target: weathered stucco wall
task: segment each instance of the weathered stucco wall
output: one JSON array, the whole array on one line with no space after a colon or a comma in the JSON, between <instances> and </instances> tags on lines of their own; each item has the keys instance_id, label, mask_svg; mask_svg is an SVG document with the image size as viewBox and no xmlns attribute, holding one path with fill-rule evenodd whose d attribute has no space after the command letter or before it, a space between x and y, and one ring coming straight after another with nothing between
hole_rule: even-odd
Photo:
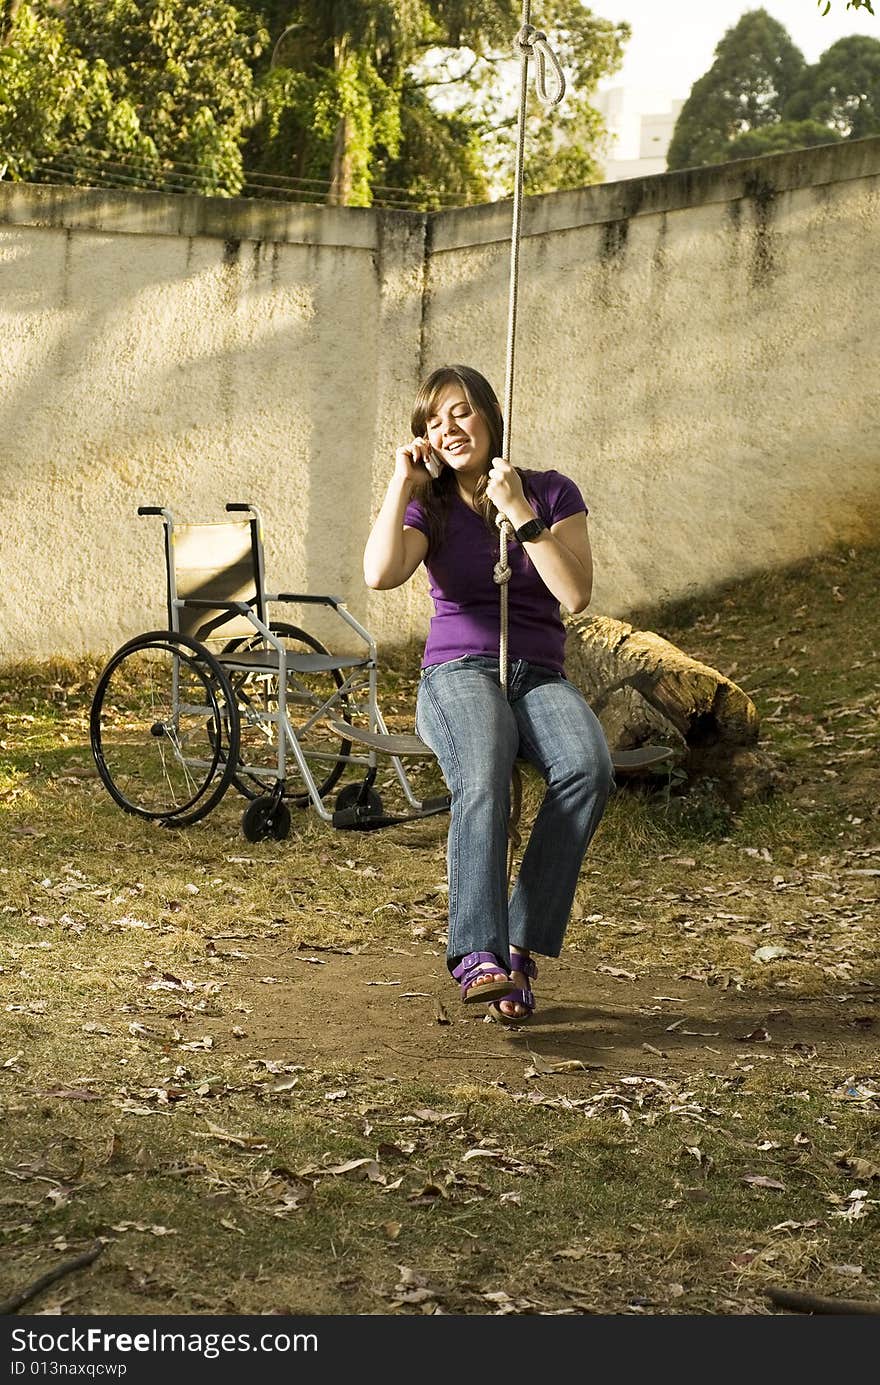
<instances>
[{"instance_id":1,"label":"weathered stucco wall","mask_svg":"<svg viewBox=\"0 0 880 1385\"><path fill-rule=\"evenodd\" d=\"M266 527L268 580L273 589L361 593L360 563L371 501L371 458L392 443L386 423L391 400L411 393L416 383L423 223L346 209L256 207L179 198L1 186L0 201L0 497L4 515L4 572L0 626L4 657L107 650L138 631L166 625L161 522L136 516L138 504L165 505L180 519L223 519L225 501L248 501L262 507ZM327 633L339 626L310 610L308 628Z\"/></svg>"},{"instance_id":2,"label":"weathered stucco wall","mask_svg":"<svg viewBox=\"0 0 880 1385\"><path fill-rule=\"evenodd\" d=\"M880 215L880 139L534 198L524 217L512 458L521 465L562 469L579 481L590 509L596 568L594 608L607 614L816 552L836 543L880 536L880 403L872 345L880 333L880 283L876 270L876 229ZM427 363L477 357L492 379L504 380L503 315L508 274L507 217L499 207L447 214L435 229L429 263L425 338Z\"/></svg>"},{"instance_id":3,"label":"weathered stucco wall","mask_svg":"<svg viewBox=\"0 0 880 1385\"><path fill-rule=\"evenodd\" d=\"M504 204L431 216L0 185L0 494L5 518L0 632L3 658L108 650L130 634L165 623L160 522L135 517L138 504L165 504L183 519L220 518L226 499L254 501L265 512L269 586L340 593L382 640L423 633L431 607L423 574L397 592L367 593L360 558L421 373L447 360L473 363L503 389L510 207ZM557 466L576 477L590 505L598 610L619 615L630 606L879 533L880 445L873 351L880 321L874 238L880 199L880 139L531 199L524 218L512 460L527 466ZM302 621L325 636L338 628L307 610Z\"/></svg>"}]
</instances>

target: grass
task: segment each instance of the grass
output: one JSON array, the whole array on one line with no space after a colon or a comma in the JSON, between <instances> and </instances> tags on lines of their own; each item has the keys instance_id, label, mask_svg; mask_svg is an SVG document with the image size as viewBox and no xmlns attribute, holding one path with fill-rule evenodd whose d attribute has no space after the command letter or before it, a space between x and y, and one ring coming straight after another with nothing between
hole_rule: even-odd
<instances>
[{"instance_id":1,"label":"grass","mask_svg":"<svg viewBox=\"0 0 880 1385\"><path fill-rule=\"evenodd\" d=\"M0 1239L0 1300L99 1239L105 1250L92 1266L53 1285L23 1310L79 1313L465 1313L762 1314L770 1283L848 1298L880 1299L878 1240L880 1099L876 1031L880 818L876 610L880 549L845 550L630 617L731 676L754 697L779 774L775 795L733 811L708 782L631 788L616 794L584 866L565 953L548 983L585 988L575 1019L549 1002L530 1029L513 1033L465 1015L443 975L445 819L369 834L341 834L299 811L287 842L247 843L239 831L242 800L230 793L204 821L178 834L123 815L92 773L87 717L98 662L8 665L0 675L0 1015ZM419 650L386 650L381 703L393 728L411 727ZM406 976L416 999L363 984ZM523 823L535 813L540 786L526 775ZM443 791L432 764L415 772L425 791Z\"/></svg>"}]
</instances>

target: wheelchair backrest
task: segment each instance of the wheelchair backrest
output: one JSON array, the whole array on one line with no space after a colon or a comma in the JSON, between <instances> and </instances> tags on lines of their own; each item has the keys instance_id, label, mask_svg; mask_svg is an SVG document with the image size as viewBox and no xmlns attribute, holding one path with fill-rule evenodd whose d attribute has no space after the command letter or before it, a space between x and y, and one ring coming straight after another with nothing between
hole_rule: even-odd
<instances>
[{"instance_id":1,"label":"wheelchair backrest","mask_svg":"<svg viewBox=\"0 0 880 1385\"><path fill-rule=\"evenodd\" d=\"M256 634L254 627L244 616L230 615L220 607L212 609L175 606L173 598L248 602L261 621L265 619L262 552L258 520L250 519L212 524L169 525L167 548L169 611L172 628L203 641L211 637L225 641L236 636Z\"/></svg>"}]
</instances>

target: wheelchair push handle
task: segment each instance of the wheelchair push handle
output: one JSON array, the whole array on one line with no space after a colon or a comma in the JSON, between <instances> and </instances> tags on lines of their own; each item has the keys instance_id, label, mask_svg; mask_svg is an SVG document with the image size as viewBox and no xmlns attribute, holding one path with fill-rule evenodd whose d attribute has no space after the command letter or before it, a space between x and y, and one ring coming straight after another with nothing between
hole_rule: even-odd
<instances>
[{"instance_id":1,"label":"wheelchair push handle","mask_svg":"<svg viewBox=\"0 0 880 1385\"><path fill-rule=\"evenodd\" d=\"M247 512L251 511L253 507L249 504L243 503L227 503L224 509L228 512Z\"/></svg>"},{"instance_id":2,"label":"wheelchair push handle","mask_svg":"<svg viewBox=\"0 0 880 1385\"><path fill-rule=\"evenodd\" d=\"M165 513L162 507L144 506L139 506L137 511L138 516L162 515Z\"/></svg>"}]
</instances>

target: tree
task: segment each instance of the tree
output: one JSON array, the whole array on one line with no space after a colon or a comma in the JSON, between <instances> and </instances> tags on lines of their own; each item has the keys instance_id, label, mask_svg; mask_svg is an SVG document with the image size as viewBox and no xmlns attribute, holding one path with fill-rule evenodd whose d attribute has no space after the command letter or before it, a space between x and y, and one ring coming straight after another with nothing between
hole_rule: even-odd
<instances>
[{"instance_id":1,"label":"tree","mask_svg":"<svg viewBox=\"0 0 880 1385\"><path fill-rule=\"evenodd\" d=\"M434 206L486 196L509 181L513 165L515 58L512 45L521 20L519 0L252 0L253 11L229 0L193 5L184 0L0 0L0 165L10 177L65 178L231 194L294 182L311 199L368 206L376 186L401 189L404 203ZM570 87L564 105L547 118L530 98L527 180L530 191L582 184L598 176L593 154L603 126L590 100L599 78L617 67L629 29L595 17L579 0L536 0L532 21L548 30L568 73Z\"/></svg>"},{"instance_id":2,"label":"tree","mask_svg":"<svg viewBox=\"0 0 880 1385\"><path fill-rule=\"evenodd\" d=\"M726 159L748 158L839 141L843 136L818 120L806 119L797 121L785 120L740 135L728 144L725 154Z\"/></svg>"},{"instance_id":3,"label":"tree","mask_svg":"<svg viewBox=\"0 0 880 1385\"><path fill-rule=\"evenodd\" d=\"M820 121L843 138L858 138L880 132L880 41L869 36L853 35L838 40L823 53L816 64L808 68L798 89L787 105L785 113L787 119Z\"/></svg>"},{"instance_id":4,"label":"tree","mask_svg":"<svg viewBox=\"0 0 880 1385\"><path fill-rule=\"evenodd\" d=\"M12 178L58 179L70 165L81 178L107 173L129 186L162 183L216 193L236 193L242 185L241 140L253 109L253 81L249 63L266 37L227 0L196 6L181 0L67 0L53 5L46 0L11 6L6 36L0 51L0 164Z\"/></svg>"},{"instance_id":5,"label":"tree","mask_svg":"<svg viewBox=\"0 0 880 1385\"><path fill-rule=\"evenodd\" d=\"M524 178L526 191L536 193L576 187L597 181L603 172L596 157L606 132L602 118L592 102L600 79L615 72L622 63L625 44L631 34L630 25L613 23L585 10L580 0L552 0L543 6L545 13L542 23L566 74L567 90L562 104L547 113L534 95L531 100L528 133L528 154Z\"/></svg>"},{"instance_id":6,"label":"tree","mask_svg":"<svg viewBox=\"0 0 880 1385\"><path fill-rule=\"evenodd\" d=\"M35 5L17 4L7 7L0 50L0 176L18 180L39 178L41 165L74 145L80 145L97 125L102 124L112 145L136 141L137 115L126 102L114 109L108 70L102 62L91 64L68 43L62 20L39 12Z\"/></svg>"},{"instance_id":7,"label":"tree","mask_svg":"<svg viewBox=\"0 0 880 1385\"><path fill-rule=\"evenodd\" d=\"M197 175L199 191L235 194L243 185L241 143L253 114L253 81L250 61L261 53L268 35L228 0L195 5L183 0L64 0L63 11L69 40L91 61L103 62L110 73L115 98L129 101L137 111L140 128L154 150L154 162L160 166L177 163L190 166Z\"/></svg>"},{"instance_id":8,"label":"tree","mask_svg":"<svg viewBox=\"0 0 880 1385\"><path fill-rule=\"evenodd\" d=\"M297 0L293 4L272 0L260 10L273 41L273 63L258 67L262 105L248 145L248 163L263 172L278 172L308 180L329 178L331 202L366 204L370 201L370 169L380 145L393 157L400 143L400 98L405 70L413 54L427 41L434 22L428 0L340 0L332 5L323 0Z\"/></svg>"},{"instance_id":9,"label":"tree","mask_svg":"<svg viewBox=\"0 0 880 1385\"><path fill-rule=\"evenodd\" d=\"M735 26L727 31L716 48L712 68L695 83L679 115L667 155L668 167L674 169L724 160L731 141L745 133L778 122L788 101L796 91L805 69L805 59L782 25L761 8L744 14Z\"/></svg>"},{"instance_id":10,"label":"tree","mask_svg":"<svg viewBox=\"0 0 880 1385\"><path fill-rule=\"evenodd\" d=\"M329 177L330 200L367 204L374 184L399 188L428 205L439 205L443 198L488 195L488 180L513 164L511 99L513 68L517 68L512 42L519 28L519 0L364 0L336 5L303 0L293 4L271 0L260 11L277 44L277 68L263 73L261 117L248 142L248 166L318 182ZM530 106L529 190L584 183L599 175L592 151L603 130L589 99L600 77L618 67L629 28L596 18L577 0L547 0L534 8L533 21L548 31L570 77L570 90L562 110L539 120L534 101Z\"/></svg>"},{"instance_id":11,"label":"tree","mask_svg":"<svg viewBox=\"0 0 880 1385\"><path fill-rule=\"evenodd\" d=\"M605 135L604 123L592 103L599 80L615 71L621 64L624 46L632 31L627 23L616 24L596 16L578 0L545 0L533 7L532 22L546 32L566 75L567 89L563 103L547 112L530 88L527 112L527 151L524 182L528 192L537 193L596 182L601 172L596 156ZM494 187L509 193L513 178L520 64L511 43L518 30L519 13L512 13L499 41L470 47L472 61L455 83L459 113L480 130L484 164ZM435 90L437 80L449 84L448 71L454 59L440 50L440 61L432 82L426 73L427 90ZM520 12L520 6L514 2L510 9Z\"/></svg>"}]
</instances>

